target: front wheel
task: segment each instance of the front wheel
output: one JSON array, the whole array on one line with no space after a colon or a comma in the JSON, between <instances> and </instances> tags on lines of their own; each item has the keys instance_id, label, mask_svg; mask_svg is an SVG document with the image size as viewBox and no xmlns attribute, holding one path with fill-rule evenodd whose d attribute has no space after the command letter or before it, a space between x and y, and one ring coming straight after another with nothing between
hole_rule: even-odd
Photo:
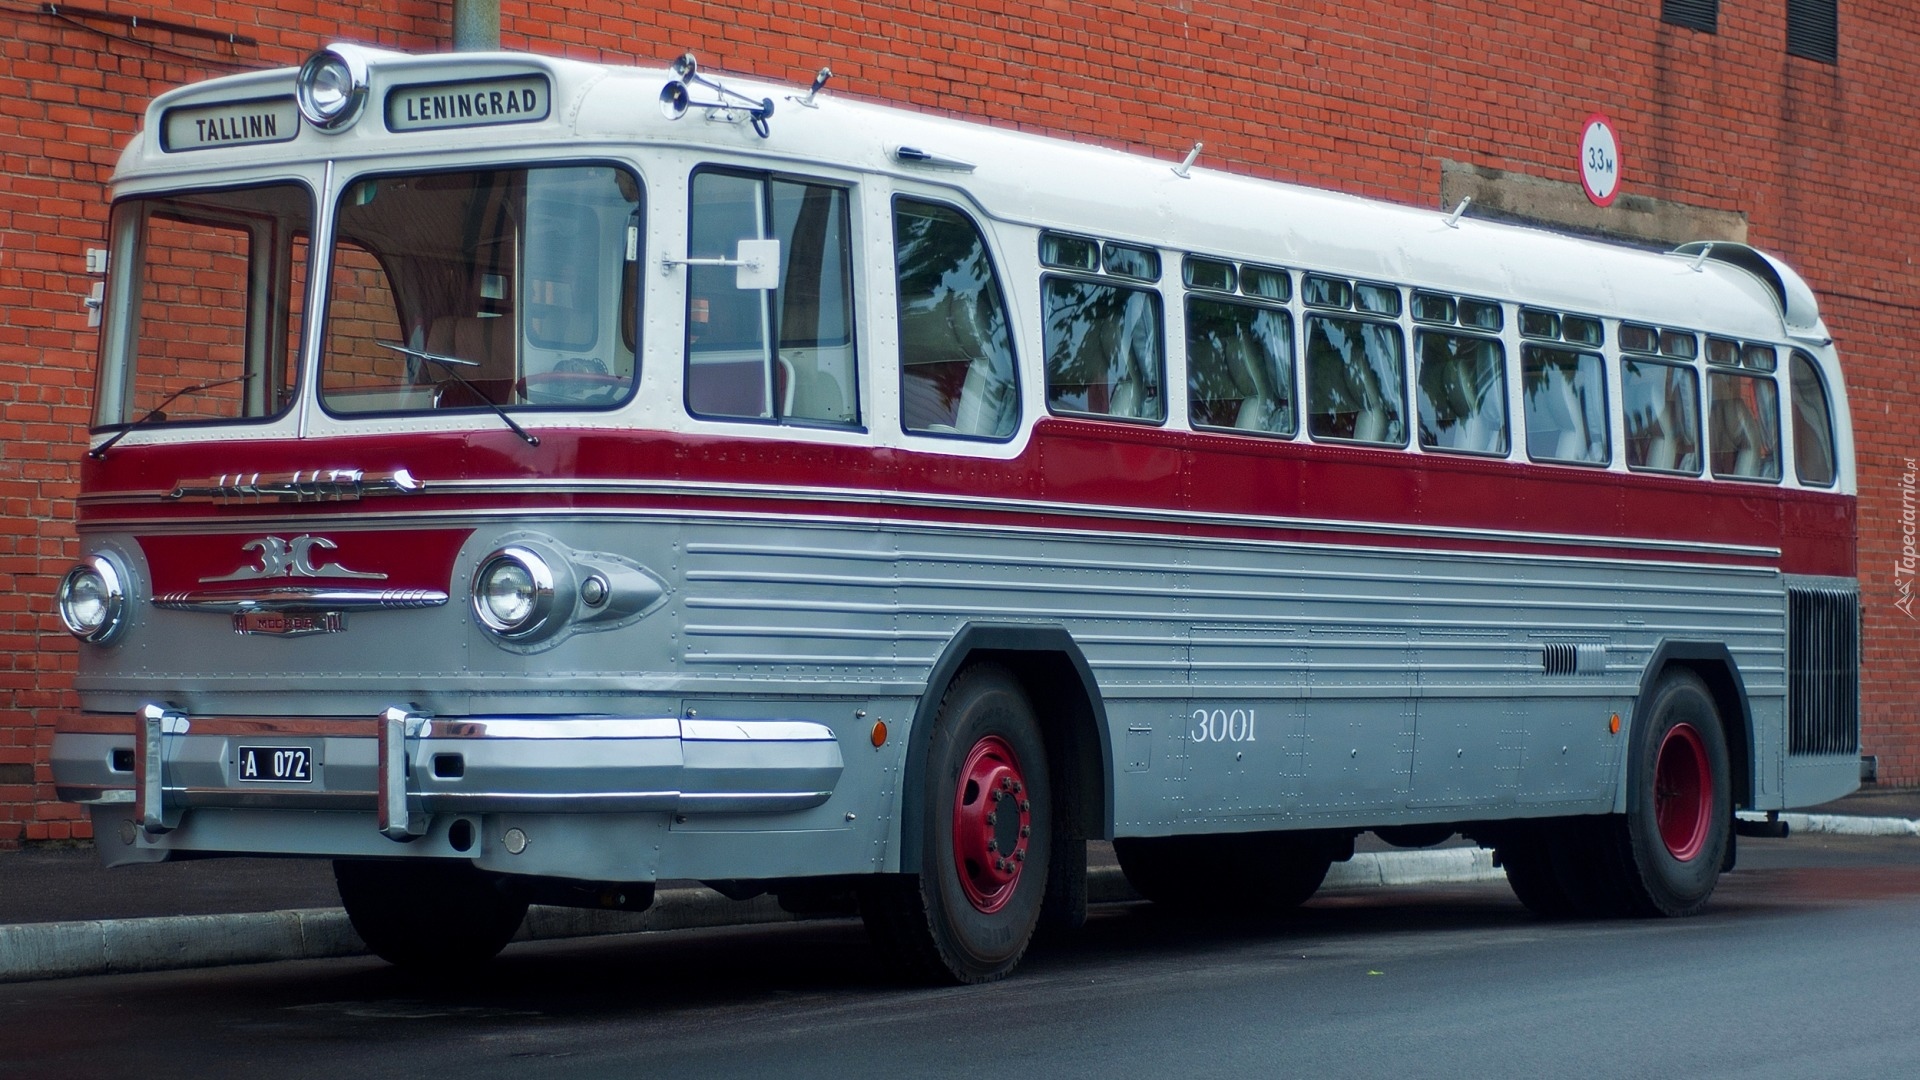
<instances>
[{"instance_id":1,"label":"front wheel","mask_svg":"<svg viewBox=\"0 0 1920 1080\"><path fill-rule=\"evenodd\" d=\"M494 957L519 930L528 908L528 894L513 879L484 872L463 861L427 860L335 860L335 881L351 924L372 952L395 965L430 972L457 971L475 967Z\"/></svg>"},{"instance_id":2,"label":"front wheel","mask_svg":"<svg viewBox=\"0 0 1920 1080\"><path fill-rule=\"evenodd\" d=\"M1002 668L984 664L967 668L951 684L927 739L921 873L872 879L862 887L861 910L871 934L888 958L913 977L978 984L1006 976L1024 954L1039 918L1049 870L1053 832L1051 790L1044 743L1028 700L1016 680Z\"/></svg>"}]
</instances>

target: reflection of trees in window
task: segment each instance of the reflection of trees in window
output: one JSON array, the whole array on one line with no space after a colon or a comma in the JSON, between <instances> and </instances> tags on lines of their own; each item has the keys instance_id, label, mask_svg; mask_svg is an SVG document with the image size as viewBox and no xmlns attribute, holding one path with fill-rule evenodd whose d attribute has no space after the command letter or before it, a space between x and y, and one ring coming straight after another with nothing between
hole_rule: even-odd
<instances>
[{"instance_id":1,"label":"reflection of trees in window","mask_svg":"<svg viewBox=\"0 0 1920 1080\"><path fill-rule=\"evenodd\" d=\"M1709 375L1711 463L1715 476L1751 479L1775 479L1779 477L1777 388L1771 378L1714 372Z\"/></svg>"},{"instance_id":2,"label":"reflection of trees in window","mask_svg":"<svg viewBox=\"0 0 1920 1080\"><path fill-rule=\"evenodd\" d=\"M1306 348L1310 433L1316 437L1402 445L1406 438L1404 415L1404 341L1396 325L1365 320L1316 315L1308 318Z\"/></svg>"},{"instance_id":3,"label":"reflection of trees in window","mask_svg":"<svg viewBox=\"0 0 1920 1080\"><path fill-rule=\"evenodd\" d=\"M1508 448L1505 406L1504 351L1499 341L1482 337L1423 331L1416 336L1419 350L1418 399L1420 440L1423 447L1474 453L1505 454Z\"/></svg>"},{"instance_id":4,"label":"reflection of trees in window","mask_svg":"<svg viewBox=\"0 0 1920 1080\"><path fill-rule=\"evenodd\" d=\"M1691 473L1699 472L1698 395L1697 374L1690 368L1648 361L1622 360L1622 386L1627 465L1632 468Z\"/></svg>"},{"instance_id":5,"label":"reflection of trees in window","mask_svg":"<svg viewBox=\"0 0 1920 1080\"><path fill-rule=\"evenodd\" d=\"M1609 458L1603 366L1598 354L1528 344L1523 351L1523 388L1529 457L1542 460L1604 464Z\"/></svg>"},{"instance_id":6,"label":"reflection of trees in window","mask_svg":"<svg viewBox=\"0 0 1920 1080\"><path fill-rule=\"evenodd\" d=\"M1045 335L1048 405L1054 411L1154 420L1164 420L1160 315L1157 293L1093 281L1050 277L1045 282Z\"/></svg>"},{"instance_id":7,"label":"reflection of trees in window","mask_svg":"<svg viewBox=\"0 0 1920 1080\"><path fill-rule=\"evenodd\" d=\"M963 434L1003 438L1011 436L1019 418L1019 395L1009 328L992 261L974 224L960 212L943 206L902 199L896 201L894 218L900 331L902 422L905 430Z\"/></svg>"},{"instance_id":8,"label":"reflection of trees in window","mask_svg":"<svg viewBox=\"0 0 1920 1080\"><path fill-rule=\"evenodd\" d=\"M1187 308L1190 421L1197 427L1214 427L1286 435L1295 431L1291 317L1283 310L1190 297Z\"/></svg>"},{"instance_id":9,"label":"reflection of trees in window","mask_svg":"<svg viewBox=\"0 0 1920 1080\"><path fill-rule=\"evenodd\" d=\"M1796 474L1801 482L1821 486L1831 485L1837 476L1830 410L1826 391L1810 357L1796 351L1790 360L1791 394Z\"/></svg>"}]
</instances>

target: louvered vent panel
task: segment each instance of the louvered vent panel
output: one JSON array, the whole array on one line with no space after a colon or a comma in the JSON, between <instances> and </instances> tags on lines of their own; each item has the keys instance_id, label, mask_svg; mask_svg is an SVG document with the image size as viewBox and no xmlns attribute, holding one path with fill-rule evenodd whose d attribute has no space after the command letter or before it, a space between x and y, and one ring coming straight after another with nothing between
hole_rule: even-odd
<instances>
[{"instance_id":1,"label":"louvered vent panel","mask_svg":"<svg viewBox=\"0 0 1920 1080\"><path fill-rule=\"evenodd\" d=\"M1831 63L1837 63L1837 0L1787 0L1787 50L1790 54L1813 60Z\"/></svg>"},{"instance_id":2,"label":"louvered vent panel","mask_svg":"<svg viewBox=\"0 0 1920 1080\"><path fill-rule=\"evenodd\" d=\"M1718 0L1663 0L1661 14L1662 22L1711 33L1717 32Z\"/></svg>"},{"instance_id":3,"label":"louvered vent panel","mask_svg":"<svg viewBox=\"0 0 1920 1080\"><path fill-rule=\"evenodd\" d=\"M1858 685L1860 614L1858 593L1851 590L1789 587L1788 596L1790 754L1822 755L1859 752Z\"/></svg>"}]
</instances>

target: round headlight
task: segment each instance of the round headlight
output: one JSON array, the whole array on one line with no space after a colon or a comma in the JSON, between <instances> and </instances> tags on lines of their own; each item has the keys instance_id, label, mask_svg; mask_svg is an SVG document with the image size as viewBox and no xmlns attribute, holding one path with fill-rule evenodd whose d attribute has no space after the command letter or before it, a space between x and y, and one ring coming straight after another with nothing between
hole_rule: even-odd
<instances>
[{"instance_id":1,"label":"round headlight","mask_svg":"<svg viewBox=\"0 0 1920 1080\"><path fill-rule=\"evenodd\" d=\"M555 576L547 561L531 549L517 545L500 549L483 560L475 573L473 591L473 608L480 622L498 636L511 640L525 640L539 636L555 627Z\"/></svg>"},{"instance_id":2,"label":"round headlight","mask_svg":"<svg viewBox=\"0 0 1920 1080\"><path fill-rule=\"evenodd\" d=\"M82 640L101 645L112 639L124 623L125 607L124 576L110 559L95 555L73 567L62 580L57 596L57 609L67 629Z\"/></svg>"},{"instance_id":3,"label":"round headlight","mask_svg":"<svg viewBox=\"0 0 1920 1080\"><path fill-rule=\"evenodd\" d=\"M336 132L344 130L356 120L365 103L368 90L368 66L361 52L351 46L335 44L312 54L301 67L296 82L296 96L299 110L308 123L323 131Z\"/></svg>"}]
</instances>

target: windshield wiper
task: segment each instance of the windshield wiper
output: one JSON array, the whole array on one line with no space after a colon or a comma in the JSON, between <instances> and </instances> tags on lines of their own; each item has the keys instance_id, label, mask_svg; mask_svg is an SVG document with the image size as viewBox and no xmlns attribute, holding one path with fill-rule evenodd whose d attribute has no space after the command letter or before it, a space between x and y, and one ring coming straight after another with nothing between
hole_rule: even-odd
<instances>
[{"instance_id":1,"label":"windshield wiper","mask_svg":"<svg viewBox=\"0 0 1920 1080\"><path fill-rule=\"evenodd\" d=\"M393 342L377 341L376 344L394 351L438 365L452 379L468 391L504 422L510 429L530 446L538 447L540 441L525 429L508 414L503 407L458 372L457 367L480 367L478 362L432 352Z\"/></svg>"},{"instance_id":2,"label":"windshield wiper","mask_svg":"<svg viewBox=\"0 0 1920 1080\"><path fill-rule=\"evenodd\" d=\"M97 447L87 452L88 456L97 460L103 458L108 450L131 432L142 427L165 419L165 408L181 397L220 387L248 381L257 377L257 372L188 386L175 391L139 418L126 425Z\"/></svg>"}]
</instances>

